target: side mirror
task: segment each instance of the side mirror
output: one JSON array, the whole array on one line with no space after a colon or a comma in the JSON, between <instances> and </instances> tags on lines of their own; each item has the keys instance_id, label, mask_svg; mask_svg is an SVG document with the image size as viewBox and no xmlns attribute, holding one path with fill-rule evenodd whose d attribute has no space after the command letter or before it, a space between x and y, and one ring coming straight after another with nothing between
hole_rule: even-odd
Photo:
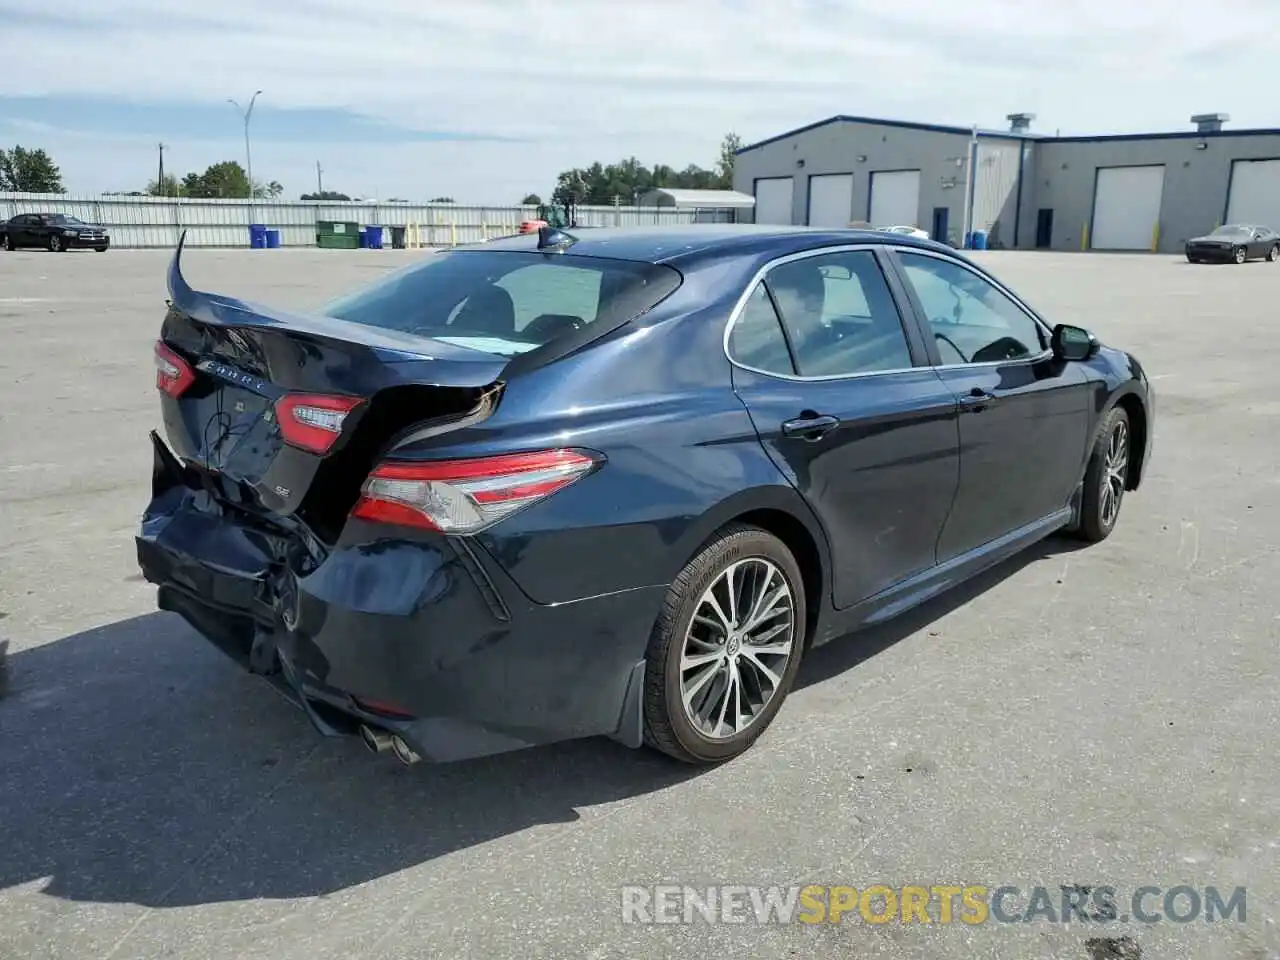
<instances>
[{"instance_id":1,"label":"side mirror","mask_svg":"<svg viewBox=\"0 0 1280 960\"><path fill-rule=\"evenodd\" d=\"M1100 348L1100 343L1092 333L1082 328L1059 323L1053 330L1051 344L1053 353L1056 359L1064 361L1085 361L1095 356Z\"/></svg>"}]
</instances>

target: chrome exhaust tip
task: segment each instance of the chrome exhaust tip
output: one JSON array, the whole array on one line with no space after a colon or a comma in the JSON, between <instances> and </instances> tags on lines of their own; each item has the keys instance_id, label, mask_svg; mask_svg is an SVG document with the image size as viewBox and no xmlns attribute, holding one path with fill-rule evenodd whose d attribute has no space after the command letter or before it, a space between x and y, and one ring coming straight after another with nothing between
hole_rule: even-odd
<instances>
[{"instance_id":1,"label":"chrome exhaust tip","mask_svg":"<svg viewBox=\"0 0 1280 960\"><path fill-rule=\"evenodd\" d=\"M411 765L418 762L422 759L398 734L390 737L391 744L391 748L396 758L406 765Z\"/></svg>"},{"instance_id":2,"label":"chrome exhaust tip","mask_svg":"<svg viewBox=\"0 0 1280 960\"><path fill-rule=\"evenodd\" d=\"M384 752L392 747L392 737L389 733L374 728L368 725L360 725L359 734L364 744L371 752L378 753Z\"/></svg>"}]
</instances>

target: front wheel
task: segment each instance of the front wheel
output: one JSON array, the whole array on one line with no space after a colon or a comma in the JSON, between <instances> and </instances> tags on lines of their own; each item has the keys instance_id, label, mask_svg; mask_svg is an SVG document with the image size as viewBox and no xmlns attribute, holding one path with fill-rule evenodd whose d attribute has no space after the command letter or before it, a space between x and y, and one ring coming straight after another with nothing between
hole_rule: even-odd
<instances>
[{"instance_id":1,"label":"front wheel","mask_svg":"<svg viewBox=\"0 0 1280 960\"><path fill-rule=\"evenodd\" d=\"M1280 259L1280 244L1275 244L1268 251L1266 258L1269 262L1274 262Z\"/></svg>"},{"instance_id":2,"label":"front wheel","mask_svg":"<svg viewBox=\"0 0 1280 960\"><path fill-rule=\"evenodd\" d=\"M648 745L687 763L717 763L742 754L764 732L783 704L799 666L805 639L806 609L802 575L794 557L781 540L758 528L734 523L718 533L676 577L651 635L647 656L645 690L645 739Z\"/></svg>"},{"instance_id":3,"label":"front wheel","mask_svg":"<svg viewBox=\"0 0 1280 960\"><path fill-rule=\"evenodd\" d=\"M1116 525L1127 486L1132 449L1132 433L1127 413L1122 407L1114 407L1099 428L1084 480L1077 534L1088 542L1100 542L1109 536Z\"/></svg>"},{"instance_id":4,"label":"front wheel","mask_svg":"<svg viewBox=\"0 0 1280 960\"><path fill-rule=\"evenodd\" d=\"M65 249L65 245L62 240L63 239L56 234L49 236L48 245L49 252L63 252Z\"/></svg>"},{"instance_id":5,"label":"front wheel","mask_svg":"<svg viewBox=\"0 0 1280 960\"><path fill-rule=\"evenodd\" d=\"M1242 264L1246 262L1247 258L1247 253L1246 249L1242 247L1239 247L1234 250L1234 261L1238 264Z\"/></svg>"},{"instance_id":6,"label":"front wheel","mask_svg":"<svg viewBox=\"0 0 1280 960\"><path fill-rule=\"evenodd\" d=\"M95 247L94 250L98 253L103 253L107 251L108 247Z\"/></svg>"}]
</instances>

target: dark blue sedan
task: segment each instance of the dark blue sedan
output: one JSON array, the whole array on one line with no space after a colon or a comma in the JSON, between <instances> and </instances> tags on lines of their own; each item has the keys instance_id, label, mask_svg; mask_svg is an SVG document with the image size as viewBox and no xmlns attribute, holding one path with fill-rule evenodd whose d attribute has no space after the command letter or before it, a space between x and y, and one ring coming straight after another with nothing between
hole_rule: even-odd
<instances>
[{"instance_id":1,"label":"dark blue sedan","mask_svg":"<svg viewBox=\"0 0 1280 960\"><path fill-rule=\"evenodd\" d=\"M434 255L305 317L190 289L180 273L181 246L169 273L171 304L154 352L166 439L154 434L153 496L136 539L140 564L163 609L176 611L237 662L268 679L326 734L351 733L407 762L465 758L598 734L695 762L718 762L744 751L777 715L807 649L904 611L1060 529L1097 542L1112 533L1126 493L1139 487L1152 445L1153 393L1139 361L1074 326L1053 325L987 272L941 244L874 232L704 226L530 234Z\"/></svg>"}]
</instances>

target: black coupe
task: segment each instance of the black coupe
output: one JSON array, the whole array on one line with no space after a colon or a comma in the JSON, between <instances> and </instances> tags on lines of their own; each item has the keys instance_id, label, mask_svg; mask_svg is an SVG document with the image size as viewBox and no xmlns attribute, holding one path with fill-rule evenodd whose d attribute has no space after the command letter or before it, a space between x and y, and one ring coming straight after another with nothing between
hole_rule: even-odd
<instances>
[{"instance_id":1,"label":"black coupe","mask_svg":"<svg viewBox=\"0 0 1280 960\"><path fill-rule=\"evenodd\" d=\"M1193 263L1208 262L1231 262L1242 264L1251 259L1265 259L1272 262L1280 259L1280 235L1273 229L1263 226L1235 224L1228 224L1217 228L1208 235L1191 239L1186 242L1185 252L1188 260Z\"/></svg>"},{"instance_id":2,"label":"black coupe","mask_svg":"<svg viewBox=\"0 0 1280 960\"><path fill-rule=\"evenodd\" d=\"M26 247L36 247L59 253L74 248L91 248L99 252L105 252L110 246L109 234L103 227L86 223L75 217L62 214L35 213L18 215L0 224L0 246L11 251Z\"/></svg>"}]
</instances>

